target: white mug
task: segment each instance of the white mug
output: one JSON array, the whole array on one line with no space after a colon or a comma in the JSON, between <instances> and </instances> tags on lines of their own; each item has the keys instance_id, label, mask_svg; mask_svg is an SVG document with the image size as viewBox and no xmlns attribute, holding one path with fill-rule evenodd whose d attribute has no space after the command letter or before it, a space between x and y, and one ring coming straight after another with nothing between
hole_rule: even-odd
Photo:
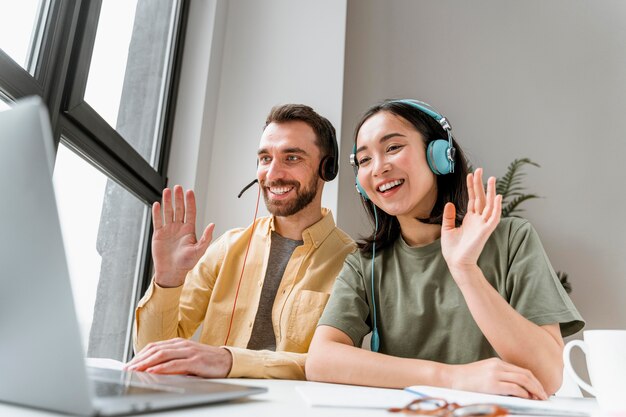
<instances>
[{"instance_id":1,"label":"white mug","mask_svg":"<svg viewBox=\"0 0 626 417\"><path fill-rule=\"evenodd\" d=\"M626 412L626 330L589 330L583 332L584 341L574 340L567 343L563 352L563 357L565 368L568 373L581 388L595 396L601 409L607 412ZM577 345L585 354L591 384L587 383L580 378L572 367L570 356L571 349Z\"/></svg>"}]
</instances>

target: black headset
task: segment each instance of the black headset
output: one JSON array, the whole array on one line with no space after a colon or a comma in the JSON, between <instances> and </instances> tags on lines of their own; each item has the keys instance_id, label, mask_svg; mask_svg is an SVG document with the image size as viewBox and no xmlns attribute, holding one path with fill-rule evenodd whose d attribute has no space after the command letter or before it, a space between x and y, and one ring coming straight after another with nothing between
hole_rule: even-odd
<instances>
[{"instance_id":1,"label":"black headset","mask_svg":"<svg viewBox=\"0 0 626 417\"><path fill-rule=\"evenodd\" d=\"M324 120L324 128L326 131L327 135L330 139L332 149L330 154L323 157L320 163L319 170L318 169L320 178L326 182L332 181L337 176L339 168L338 164L339 156L338 146L335 131L332 125L328 120Z\"/></svg>"}]
</instances>

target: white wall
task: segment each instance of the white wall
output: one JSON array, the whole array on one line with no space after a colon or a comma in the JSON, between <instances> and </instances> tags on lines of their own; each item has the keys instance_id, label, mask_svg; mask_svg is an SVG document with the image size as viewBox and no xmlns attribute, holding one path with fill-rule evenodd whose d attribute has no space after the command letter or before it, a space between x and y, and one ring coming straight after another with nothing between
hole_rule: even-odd
<instances>
[{"instance_id":1,"label":"white wall","mask_svg":"<svg viewBox=\"0 0 626 417\"><path fill-rule=\"evenodd\" d=\"M527 169L526 183L528 190L545 197L525 204L526 214L538 231L555 268L568 272L573 286L572 298L587 321L587 328L626 328L626 237L624 179L624 158L626 151L626 2L615 0L584 1L580 0L477 0L471 1L349 0L348 4L343 119L343 160L350 151L354 127L361 114L372 104L385 98L414 97L431 103L450 119L457 138L475 166L483 166L488 174L499 176L514 158L529 157L543 167ZM345 168L340 179L338 224L353 236L370 230L365 220L353 214L361 209L354 192L354 178Z\"/></svg>"},{"instance_id":2,"label":"white wall","mask_svg":"<svg viewBox=\"0 0 626 417\"><path fill-rule=\"evenodd\" d=\"M251 188L241 199L236 199L239 191L256 176L256 153L266 117L272 106L287 103L303 103L309 105L332 122L337 127L341 125L342 108L344 45L346 1L328 0L319 1L293 0L230 0L228 4L220 84L211 157L203 162L209 163L205 221L216 223L215 237L230 228L246 226L252 222L258 187ZM325 185L323 205L337 213L337 180ZM266 214L265 207L261 200L260 215Z\"/></svg>"},{"instance_id":3,"label":"white wall","mask_svg":"<svg viewBox=\"0 0 626 417\"><path fill-rule=\"evenodd\" d=\"M208 210L209 201L207 197L209 172L221 74L227 4L225 0L190 1L190 7L179 88L175 120L168 169L168 187L179 183L186 189L194 189L196 194L200 233L206 223L204 217Z\"/></svg>"}]
</instances>

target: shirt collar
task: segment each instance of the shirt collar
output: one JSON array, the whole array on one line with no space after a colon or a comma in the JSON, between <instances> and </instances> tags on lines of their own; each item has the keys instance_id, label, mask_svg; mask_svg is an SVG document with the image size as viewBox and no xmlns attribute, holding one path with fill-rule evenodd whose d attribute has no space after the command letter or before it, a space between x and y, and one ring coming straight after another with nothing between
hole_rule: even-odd
<instances>
[{"instance_id":1,"label":"shirt collar","mask_svg":"<svg viewBox=\"0 0 626 417\"><path fill-rule=\"evenodd\" d=\"M334 229L336 227L332 213L329 209L322 208L322 219L305 229L302 234L302 240L304 241L304 245L314 245L316 248L320 246L327 237ZM268 234L275 230L274 215L270 218Z\"/></svg>"}]
</instances>

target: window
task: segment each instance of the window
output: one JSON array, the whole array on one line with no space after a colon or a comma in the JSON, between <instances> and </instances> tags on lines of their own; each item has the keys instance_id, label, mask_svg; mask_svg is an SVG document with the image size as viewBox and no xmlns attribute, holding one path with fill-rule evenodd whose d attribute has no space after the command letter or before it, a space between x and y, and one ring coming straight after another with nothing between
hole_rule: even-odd
<instances>
[{"instance_id":1,"label":"window","mask_svg":"<svg viewBox=\"0 0 626 417\"><path fill-rule=\"evenodd\" d=\"M0 2L0 14L3 18L0 27L0 35L1 43L0 48L14 60L18 64L23 68L33 74L37 63L38 52L41 46L43 31L45 24L42 20L46 17L49 5L49 1L45 0L22 0L18 4L8 1L4 1Z\"/></svg>"},{"instance_id":2,"label":"window","mask_svg":"<svg viewBox=\"0 0 626 417\"><path fill-rule=\"evenodd\" d=\"M58 148L53 179L58 202L58 207L79 324L86 355L92 357L123 358L131 339L132 314L137 297L136 292L141 273L139 259L146 234L150 213L148 205L137 198L61 143Z\"/></svg>"},{"instance_id":3,"label":"window","mask_svg":"<svg viewBox=\"0 0 626 417\"><path fill-rule=\"evenodd\" d=\"M163 124L163 101L166 96L170 66L173 23L176 17L176 3L172 1L132 1L104 0L98 19L98 25L90 65L86 73L84 100L112 127L153 167L158 166L158 150Z\"/></svg>"},{"instance_id":4,"label":"window","mask_svg":"<svg viewBox=\"0 0 626 417\"><path fill-rule=\"evenodd\" d=\"M131 352L132 311L150 280L150 205L158 199L165 184L168 152L187 5L186 0L101 0L85 1L57 0L26 0L18 2L0 2L0 13L7 24L0 27L0 111L13 101L29 95L40 95L48 105L57 148L54 180L76 305L86 354L90 356L127 360Z\"/></svg>"},{"instance_id":5,"label":"window","mask_svg":"<svg viewBox=\"0 0 626 417\"><path fill-rule=\"evenodd\" d=\"M101 8L88 76L85 94L85 99L110 126L115 127L117 123L124 79L128 61L129 50L134 24L137 1L119 2L104 1Z\"/></svg>"}]
</instances>

